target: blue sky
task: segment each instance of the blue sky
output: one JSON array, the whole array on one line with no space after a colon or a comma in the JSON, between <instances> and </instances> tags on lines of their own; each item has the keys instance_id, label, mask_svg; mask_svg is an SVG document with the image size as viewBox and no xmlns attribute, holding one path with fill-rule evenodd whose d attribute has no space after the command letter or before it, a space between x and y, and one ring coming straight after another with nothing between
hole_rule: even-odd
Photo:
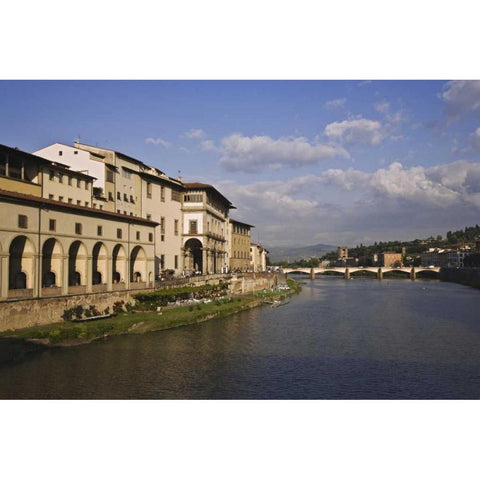
<instances>
[{"instance_id":1,"label":"blue sky","mask_svg":"<svg viewBox=\"0 0 480 480\"><path fill-rule=\"evenodd\" d=\"M0 81L0 142L30 152L57 141L70 144L78 137L84 142L118 150L159 168L174 177L180 169L183 179L212 183L237 205L234 217L256 225L254 239L269 245L303 245L321 243L354 245L378 240L418 238L480 222L480 81L355 81Z\"/></svg>"}]
</instances>

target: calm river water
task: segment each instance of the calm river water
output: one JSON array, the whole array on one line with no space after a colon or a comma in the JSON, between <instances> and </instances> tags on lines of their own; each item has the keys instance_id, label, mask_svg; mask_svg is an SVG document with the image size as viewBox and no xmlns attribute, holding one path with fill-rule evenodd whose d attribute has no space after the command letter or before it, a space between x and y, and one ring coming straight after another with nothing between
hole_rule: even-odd
<instances>
[{"instance_id":1,"label":"calm river water","mask_svg":"<svg viewBox=\"0 0 480 480\"><path fill-rule=\"evenodd\" d=\"M355 279L351 281L330 277L304 281L303 291L284 306L277 308L264 307L224 319L162 332L118 337L73 348L40 350L29 353L21 360L0 365L0 398L22 398L161 399L403 399L480 398L480 291L456 284L427 281Z\"/></svg>"}]
</instances>

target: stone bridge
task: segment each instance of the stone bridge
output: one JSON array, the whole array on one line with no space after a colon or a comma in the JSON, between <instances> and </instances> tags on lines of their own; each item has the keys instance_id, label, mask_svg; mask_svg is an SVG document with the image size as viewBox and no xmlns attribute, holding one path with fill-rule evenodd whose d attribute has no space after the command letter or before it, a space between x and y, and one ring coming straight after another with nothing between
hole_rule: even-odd
<instances>
[{"instance_id":1,"label":"stone bridge","mask_svg":"<svg viewBox=\"0 0 480 480\"><path fill-rule=\"evenodd\" d=\"M356 272L370 272L375 274L378 279L382 279L384 274L388 272L402 272L407 273L410 279L415 280L418 272L426 271L439 273L441 267L400 267L396 268L392 267L323 267L310 268L284 268L283 271L285 274L294 273L301 273L309 275L311 279L314 279L316 274L322 274L328 272L334 272L343 274L345 279L349 279L351 275Z\"/></svg>"}]
</instances>

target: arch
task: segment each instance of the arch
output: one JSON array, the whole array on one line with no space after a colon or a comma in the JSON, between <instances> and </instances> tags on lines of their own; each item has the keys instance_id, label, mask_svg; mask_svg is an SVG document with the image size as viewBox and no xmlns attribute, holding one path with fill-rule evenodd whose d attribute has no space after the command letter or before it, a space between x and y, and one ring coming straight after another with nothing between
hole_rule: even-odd
<instances>
[{"instance_id":1,"label":"arch","mask_svg":"<svg viewBox=\"0 0 480 480\"><path fill-rule=\"evenodd\" d=\"M383 272L383 278L409 278L410 276L410 271L408 270L403 269L399 268L382 268Z\"/></svg>"},{"instance_id":2,"label":"arch","mask_svg":"<svg viewBox=\"0 0 480 480\"><path fill-rule=\"evenodd\" d=\"M98 242L93 246L92 259L92 285L105 284L107 280L107 265L108 257L107 250L103 242Z\"/></svg>"},{"instance_id":3,"label":"arch","mask_svg":"<svg viewBox=\"0 0 480 480\"><path fill-rule=\"evenodd\" d=\"M130 281L138 283L139 282L146 282L147 278L147 260L146 255L144 250L141 246L137 246L133 248L130 257Z\"/></svg>"},{"instance_id":4,"label":"arch","mask_svg":"<svg viewBox=\"0 0 480 480\"><path fill-rule=\"evenodd\" d=\"M60 286L62 285L63 261L63 250L59 241L52 237L45 241L42 247L42 287L49 287Z\"/></svg>"},{"instance_id":5,"label":"arch","mask_svg":"<svg viewBox=\"0 0 480 480\"><path fill-rule=\"evenodd\" d=\"M120 244L116 244L113 250L112 259L112 281L114 284L123 283L127 280L127 257L124 246Z\"/></svg>"},{"instance_id":6,"label":"arch","mask_svg":"<svg viewBox=\"0 0 480 480\"><path fill-rule=\"evenodd\" d=\"M69 286L86 285L87 277L87 251L85 245L81 241L77 240L72 243L69 249L68 258L68 282Z\"/></svg>"},{"instance_id":7,"label":"arch","mask_svg":"<svg viewBox=\"0 0 480 480\"><path fill-rule=\"evenodd\" d=\"M34 285L35 269L35 249L34 244L30 239L22 235L14 238L11 243L9 249L9 289L33 289Z\"/></svg>"},{"instance_id":8,"label":"arch","mask_svg":"<svg viewBox=\"0 0 480 480\"><path fill-rule=\"evenodd\" d=\"M195 238L191 238L184 243L186 269L190 272L194 272L198 271L203 272L203 258L202 253L203 246L200 240Z\"/></svg>"}]
</instances>

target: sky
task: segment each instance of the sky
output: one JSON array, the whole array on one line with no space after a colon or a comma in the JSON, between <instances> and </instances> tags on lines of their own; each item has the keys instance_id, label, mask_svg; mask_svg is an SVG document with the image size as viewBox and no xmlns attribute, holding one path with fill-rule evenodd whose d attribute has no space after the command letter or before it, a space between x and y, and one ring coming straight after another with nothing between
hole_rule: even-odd
<instances>
[{"instance_id":1,"label":"sky","mask_svg":"<svg viewBox=\"0 0 480 480\"><path fill-rule=\"evenodd\" d=\"M24 81L0 80L0 143L31 152L55 142L70 144L75 140L117 150L158 168L173 177L181 175L183 180L211 183L238 207L230 213L233 218L255 225L252 239L268 246L301 246L321 243L352 246L380 241L422 238L480 223L480 81L172 81Z\"/></svg>"}]
</instances>

